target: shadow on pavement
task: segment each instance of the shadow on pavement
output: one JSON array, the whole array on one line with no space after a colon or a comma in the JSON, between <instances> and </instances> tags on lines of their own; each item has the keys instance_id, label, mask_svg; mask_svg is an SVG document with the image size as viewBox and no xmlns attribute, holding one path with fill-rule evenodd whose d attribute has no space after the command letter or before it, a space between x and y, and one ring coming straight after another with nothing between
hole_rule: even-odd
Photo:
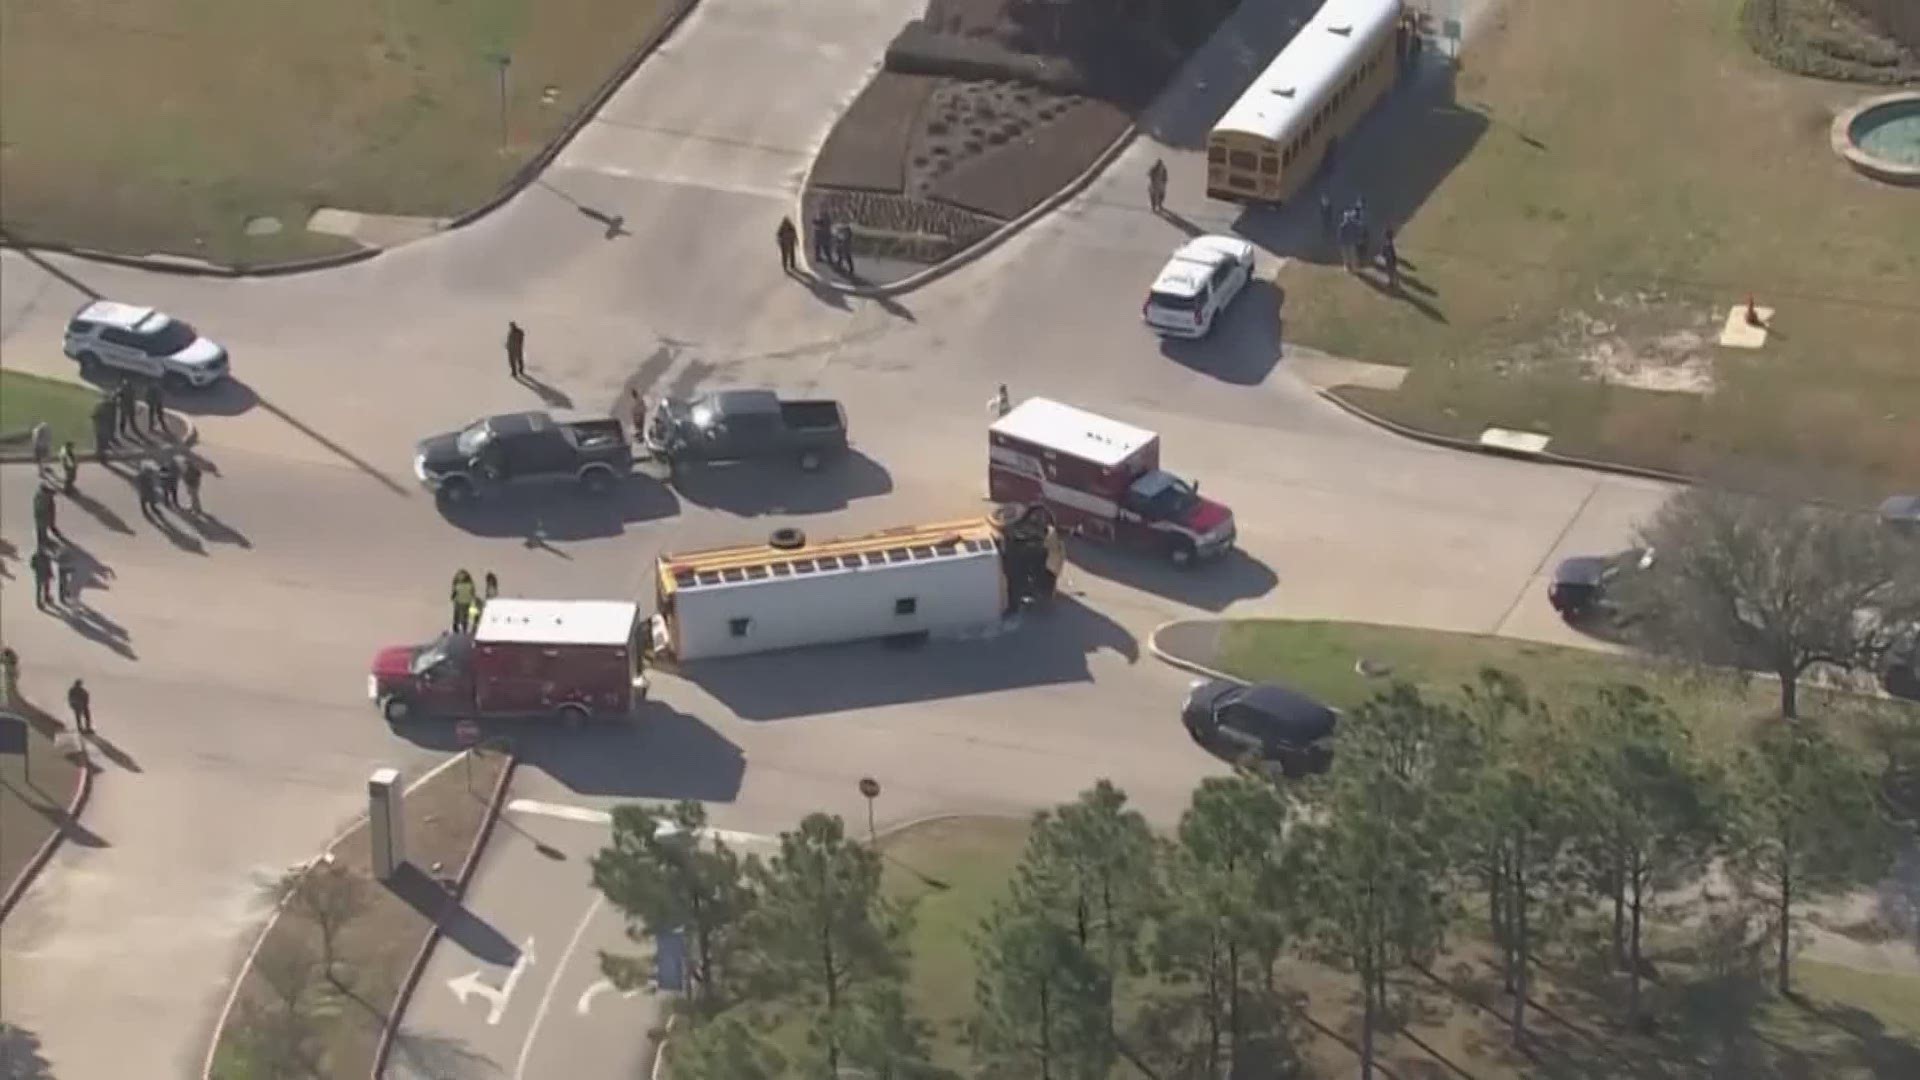
<instances>
[{"instance_id":1,"label":"shadow on pavement","mask_svg":"<svg viewBox=\"0 0 1920 1080\"><path fill-rule=\"evenodd\" d=\"M422 916L436 922L445 936L457 943L471 955L487 963L509 967L519 959L520 950L501 933L452 897L440 882L416 865L409 862L402 864L385 886Z\"/></svg>"},{"instance_id":2,"label":"shadow on pavement","mask_svg":"<svg viewBox=\"0 0 1920 1080\"><path fill-rule=\"evenodd\" d=\"M1190 369L1235 385L1252 386L1264 382L1281 358L1284 290L1272 280L1255 278L1219 317L1209 337L1197 339L1162 338L1161 354Z\"/></svg>"},{"instance_id":3,"label":"shadow on pavement","mask_svg":"<svg viewBox=\"0 0 1920 1080\"><path fill-rule=\"evenodd\" d=\"M674 517L680 512L679 501L671 489L647 476L636 474L625 479L607 494L596 496L561 483L491 492L465 504L438 503L442 516L455 527L479 537L523 537L536 544L542 540L572 541L620 536L628 525Z\"/></svg>"},{"instance_id":4,"label":"shadow on pavement","mask_svg":"<svg viewBox=\"0 0 1920 1080\"><path fill-rule=\"evenodd\" d=\"M75 490L67 496L73 504L90 515L108 529L123 534L132 534L134 529L114 511L98 500L94 498L83 488L76 486Z\"/></svg>"},{"instance_id":5,"label":"shadow on pavement","mask_svg":"<svg viewBox=\"0 0 1920 1080\"><path fill-rule=\"evenodd\" d=\"M1139 120L1139 130L1166 146L1181 149L1202 148L1212 128L1293 36L1318 5L1312 0L1285 0L1279 3L1241 4L1189 58Z\"/></svg>"},{"instance_id":6,"label":"shadow on pavement","mask_svg":"<svg viewBox=\"0 0 1920 1080\"><path fill-rule=\"evenodd\" d=\"M116 766L130 772L139 773L144 771L132 756L110 740L96 731L85 737L97 750Z\"/></svg>"},{"instance_id":7,"label":"shadow on pavement","mask_svg":"<svg viewBox=\"0 0 1920 1080\"><path fill-rule=\"evenodd\" d=\"M411 1032L403 1029L395 1034L387 1073L396 1080L498 1080L506 1075L505 1070L488 1056L473 1050L461 1039Z\"/></svg>"},{"instance_id":8,"label":"shadow on pavement","mask_svg":"<svg viewBox=\"0 0 1920 1080\"><path fill-rule=\"evenodd\" d=\"M56 827L68 841L90 848L99 849L111 846L109 842L77 820L69 816L62 805L47 804L29 800L23 800Z\"/></svg>"},{"instance_id":9,"label":"shadow on pavement","mask_svg":"<svg viewBox=\"0 0 1920 1080\"><path fill-rule=\"evenodd\" d=\"M1119 653L1130 663L1137 662L1140 647L1132 635L1117 623L1078 602L1061 598L1047 610L1031 612L995 636L974 640L938 640L913 643L869 642L696 662L684 666L682 675L719 699L742 719L763 721L952 698L1026 687L1091 681L1089 655L1104 648Z\"/></svg>"},{"instance_id":10,"label":"shadow on pavement","mask_svg":"<svg viewBox=\"0 0 1920 1080\"><path fill-rule=\"evenodd\" d=\"M671 485L686 502L743 516L816 514L844 509L854 500L888 494L894 489L890 474L876 460L857 450L850 449L842 458L826 462L817 472L807 473L791 463L764 463L746 462L717 465L686 464L675 469Z\"/></svg>"},{"instance_id":11,"label":"shadow on pavement","mask_svg":"<svg viewBox=\"0 0 1920 1080\"><path fill-rule=\"evenodd\" d=\"M236 416L259 404L260 399L247 384L230 375L208 387L164 393L162 403L166 409L191 416ZM138 390L144 385L139 378L119 369L103 368L94 372L80 375L82 379L103 392L109 391L130 378L135 379L136 397L143 402Z\"/></svg>"},{"instance_id":12,"label":"shadow on pavement","mask_svg":"<svg viewBox=\"0 0 1920 1080\"><path fill-rule=\"evenodd\" d=\"M545 406L552 409L570 410L574 408L573 399L566 393L530 373L513 377L515 381L532 390Z\"/></svg>"},{"instance_id":13,"label":"shadow on pavement","mask_svg":"<svg viewBox=\"0 0 1920 1080\"><path fill-rule=\"evenodd\" d=\"M81 601L58 610L70 627L82 636L106 647L129 660L137 659L137 655L131 645L128 633L125 628L85 602Z\"/></svg>"},{"instance_id":14,"label":"shadow on pavement","mask_svg":"<svg viewBox=\"0 0 1920 1080\"><path fill-rule=\"evenodd\" d=\"M1376 239L1386 227L1400 229L1471 152L1492 125L1486 113L1455 101L1455 72L1450 63L1429 57L1421 72L1390 92L1363 122L1339 141L1334 166L1282 208L1247 206L1235 221L1233 231L1269 252L1321 265L1337 265L1341 256L1334 241L1325 235L1319 217L1318 200L1324 191L1338 214L1364 196L1370 225ZM1419 249L1402 250L1403 297L1432 309L1431 294L1413 276Z\"/></svg>"},{"instance_id":15,"label":"shadow on pavement","mask_svg":"<svg viewBox=\"0 0 1920 1080\"><path fill-rule=\"evenodd\" d=\"M1219 612L1235 601L1267 595L1280 583L1276 572L1238 547L1218 560L1182 570L1149 553L1081 542L1070 546L1070 566L1066 581L1070 589L1074 570L1208 611Z\"/></svg>"},{"instance_id":16,"label":"shadow on pavement","mask_svg":"<svg viewBox=\"0 0 1920 1080\"><path fill-rule=\"evenodd\" d=\"M40 1052L40 1040L35 1034L10 1022L0 1021L0 1065L4 1065L5 1080L53 1080L54 1075L50 1064Z\"/></svg>"}]
</instances>

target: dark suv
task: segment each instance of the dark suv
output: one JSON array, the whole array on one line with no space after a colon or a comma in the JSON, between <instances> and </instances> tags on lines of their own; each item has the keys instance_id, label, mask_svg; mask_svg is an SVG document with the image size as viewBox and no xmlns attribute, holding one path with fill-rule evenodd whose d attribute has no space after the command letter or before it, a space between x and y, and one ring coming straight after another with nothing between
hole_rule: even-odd
<instances>
[{"instance_id":1,"label":"dark suv","mask_svg":"<svg viewBox=\"0 0 1920 1080\"><path fill-rule=\"evenodd\" d=\"M1548 592L1549 602L1568 621L1582 621L1599 617L1612 619L1617 614L1608 600L1607 592L1622 576L1643 571L1652 565L1654 553L1651 549L1636 548L1606 556L1576 556L1565 559L1556 567Z\"/></svg>"},{"instance_id":2,"label":"dark suv","mask_svg":"<svg viewBox=\"0 0 1920 1080\"><path fill-rule=\"evenodd\" d=\"M1332 737L1339 717L1335 710L1293 689L1273 684L1243 684L1219 679L1194 681L1182 707L1182 722L1194 739L1206 748L1236 759L1250 753L1265 761L1277 763L1288 776L1324 770L1332 760Z\"/></svg>"}]
</instances>

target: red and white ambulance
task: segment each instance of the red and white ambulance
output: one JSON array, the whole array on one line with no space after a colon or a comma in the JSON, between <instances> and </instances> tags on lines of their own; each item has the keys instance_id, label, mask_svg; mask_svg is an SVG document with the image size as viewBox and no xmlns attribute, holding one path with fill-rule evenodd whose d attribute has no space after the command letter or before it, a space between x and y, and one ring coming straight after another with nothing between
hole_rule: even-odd
<instances>
[{"instance_id":1,"label":"red and white ambulance","mask_svg":"<svg viewBox=\"0 0 1920 1080\"><path fill-rule=\"evenodd\" d=\"M1232 549L1236 538L1234 517L1228 506L1200 497L1198 487L1160 468L1158 434L1044 398L1028 399L991 425L989 432L989 495L996 502L1041 503L1048 508L1061 531L1096 541L1149 549L1179 566L1222 556Z\"/></svg>"}]
</instances>

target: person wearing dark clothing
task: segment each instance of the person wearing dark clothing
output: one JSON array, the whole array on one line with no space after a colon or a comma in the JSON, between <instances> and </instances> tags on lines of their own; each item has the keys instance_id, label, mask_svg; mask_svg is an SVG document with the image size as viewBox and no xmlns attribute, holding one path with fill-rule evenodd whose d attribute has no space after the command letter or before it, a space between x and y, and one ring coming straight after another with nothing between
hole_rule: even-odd
<instances>
[{"instance_id":1,"label":"person wearing dark clothing","mask_svg":"<svg viewBox=\"0 0 1920 1080\"><path fill-rule=\"evenodd\" d=\"M787 272L793 272L796 268L796 251L798 240L798 232L790 217L783 217L776 231L776 240L780 254L782 269Z\"/></svg>"},{"instance_id":2,"label":"person wearing dark clothing","mask_svg":"<svg viewBox=\"0 0 1920 1080\"><path fill-rule=\"evenodd\" d=\"M833 261L832 240L833 221L831 216L823 206L816 214L811 223L813 232L812 241L813 259L831 265Z\"/></svg>"},{"instance_id":3,"label":"person wearing dark clothing","mask_svg":"<svg viewBox=\"0 0 1920 1080\"><path fill-rule=\"evenodd\" d=\"M1148 171L1148 191L1151 211L1157 214L1163 211L1168 180L1168 172L1162 159L1156 159Z\"/></svg>"},{"instance_id":4,"label":"person wearing dark clothing","mask_svg":"<svg viewBox=\"0 0 1920 1080\"><path fill-rule=\"evenodd\" d=\"M90 706L90 693L85 687L82 679L76 678L69 689L67 697L68 703L75 719L76 731L80 734L94 734L94 729Z\"/></svg>"},{"instance_id":5,"label":"person wearing dark clothing","mask_svg":"<svg viewBox=\"0 0 1920 1080\"><path fill-rule=\"evenodd\" d=\"M1395 232L1391 227L1384 231L1380 254L1382 263L1386 271L1390 288L1398 290L1400 286L1399 261L1395 240Z\"/></svg>"},{"instance_id":6,"label":"person wearing dark clothing","mask_svg":"<svg viewBox=\"0 0 1920 1080\"><path fill-rule=\"evenodd\" d=\"M63 443L57 458L61 476L63 493L72 496L76 491L78 460L73 444L70 440Z\"/></svg>"},{"instance_id":7,"label":"person wearing dark clothing","mask_svg":"<svg viewBox=\"0 0 1920 1080\"><path fill-rule=\"evenodd\" d=\"M159 483L157 467L150 461L141 461L135 477L135 483L140 509L144 516L157 520L158 513Z\"/></svg>"},{"instance_id":8,"label":"person wearing dark clothing","mask_svg":"<svg viewBox=\"0 0 1920 1080\"><path fill-rule=\"evenodd\" d=\"M49 537L60 536L56 518L56 506L53 489L45 483L37 488L33 497L32 509L37 541L40 546L48 546Z\"/></svg>"},{"instance_id":9,"label":"person wearing dark clothing","mask_svg":"<svg viewBox=\"0 0 1920 1080\"><path fill-rule=\"evenodd\" d=\"M490 600L496 598L499 593L499 584L497 576L494 572L489 571L484 574L482 596L484 600Z\"/></svg>"},{"instance_id":10,"label":"person wearing dark clothing","mask_svg":"<svg viewBox=\"0 0 1920 1080\"><path fill-rule=\"evenodd\" d=\"M59 553L55 558L56 582L57 586L56 593L59 602L64 606L72 606L76 597L76 588L77 568L71 546L63 546Z\"/></svg>"},{"instance_id":11,"label":"person wearing dark clothing","mask_svg":"<svg viewBox=\"0 0 1920 1080\"><path fill-rule=\"evenodd\" d=\"M150 432L164 435L166 431L161 384L157 379L149 382L145 389L145 401L148 417L148 428Z\"/></svg>"},{"instance_id":12,"label":"person wearing dark clothing","mask_svg":"<svg viewBox=\"0 0 1920 1080\"><path fill-rule=\"evenodd\" d=\"M41 546L35 549L29 560L30 569L35 583L36 606L43 610L52 604L52 586L54 575L53 562L45 546Z\"/></svg>"},{"instance_id":13,"label":"person wearing dark clothing","mask_svg":"<svg viewBox=\"0 0 1920 1080\"><path fill-rule=\"evenodd\" d=\"M1323 192L1319 198L1318 206L1323 240L1328 243L1334 242L1336 238L1336 217L1332 200L1329 194Z\"/></svg>"},{"instance_id":14,"label":"person wearing dark clothing","mask_svg":"<svg viewBox=\"0 0 1920 1080\"><path fill-rule=\"evenodd\" d=\"M469 572L463 568L455 573L450 593L450 599L452 607L452 632L457 634L467 632L472 626L472 616L475 597L474 583Z\"/></svg>"},{"instance_id":15,"label":"person wearing dark clothing","mask_svg":"<svg viewBox=\"0 0 1920 1080\"><path fill-rule=\"evenodd\" d=\"M837 222L832 229L832 262L844 274L850 278L854 275L852 226L846 222Z\"/></svg>"},{"instance_id":16,"label":"person wearing dark clothing","mask_svg":"<svg viewBox=\"0 0 1920 1080\"><path fill-rule=\"evenodd\" d=\"M190 457L185 459L181 467L181 478L184 482L192 512L199 515L202 511L201 494L202 469L197 461Z\"/></svg>"},{"instance_id":17,"label":"person wearing dark clothing","mask_svg":"<svg viewBox=\"0 0 1920 1080\"><path fill-rule=\"evenodd\" d=\"M1337 234L1344 268L1349 271L1356 270L1356 254L1359 242L1359 222L1353 211L1349 210L1343 215L1339 225Z\"/></svg>"},{"instance_id":18,"label":"person wearing dark clothing","mask_svg":"<svg viewBox=\"0 0 1920 1080\"><path fill-rule=\"evenodd\" d=\"M92 417L96 446L100 450L104 451L113 445L115 441L117 418L117 395L110 394L103 397L93 408Z\"/></svg>"},{"instance_id":19,"label":"person wearing dark clothing","mask_svg":"<svg viewBox=\"0 0 1920 1080\"><path fill-rule=\"evenodd\" d=\"M137 432L136 403L135 390L131 380L123 380L115 389L116 413L116 425L118 434L133 437Z\"/></svg>"},{"instance_id":20,"label":"person wearing dark clothing","mask_svg":"<svg viewBox=\"0 0 1920 1080\"><path fill-rule=\"evenodd\" d=\"M511 377L518 379L525 377L524 353L525 332L516 322L510 321L505 343L507 358Z\"/></svg>"},{"instance_id":21,"label":"person wearing dark clothing","mask_svg":"<svg viewBox=\"0 0 1920 1080\"><path fill-rule=\"evenodd\" d=\"M158 477L160 493L163 503L167 506L175 509L179 509L179 467L173 458L164 458L158 464Z\"/></svg>"}]
</instances>

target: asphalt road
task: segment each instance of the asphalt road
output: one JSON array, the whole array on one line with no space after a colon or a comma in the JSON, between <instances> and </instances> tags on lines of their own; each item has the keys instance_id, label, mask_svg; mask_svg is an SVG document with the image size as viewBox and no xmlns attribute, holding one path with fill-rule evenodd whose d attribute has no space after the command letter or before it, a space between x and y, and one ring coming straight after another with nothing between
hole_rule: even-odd
<instances>
[{"instance_id":1,"label":"asphalt road","mask_svg":"<svg viewBox=\"0 0 1920 1080\"><path fill-rule=\"evenodd\" d=\"M1182 738L1171 712L1185 678L1143 656L1145 636L1160 620L1200 612L1336 617L1571 640L1544 603L1541 575L1560 554L1614 547L1663 494L1657 485L1442 451L1388 437L1322 402L1293 372L1281 288L1269 284L1298 223L1227 213L1198 199L1193 144L1273 29L1241 25L1192 65L1135 147L1079 199L976 264L896 302L821 294L778 273L771 228L791 205L809 154L901 21L918 11L914 0L794 6L770 0L708 0L538 185L477 225L322 275L239 282L161 276L61 259L0 255L0 353L10 368L67 374L58 331L89 291L155 303L193 320L233 349L236 383L176 404L197 415L216 522L160 528L142 521L125 482L82 476L97 509L62 508L75 541L109 570L85 596L94 617L66 627L9 583L3 613L31 695L54 702L73 675L86 676L113 748L81 842L67 845L8 924L0 980L8 1020L35 1035L62 1078L196 1074L226 981L264 911L256 882L309 855L359 809L360 780L381 764L419 773L451 746L443 731L391 735L363 701L365 662L379 645L430 636L453 568L495 569L509 595L638 596L658 551L757 536L784 522L829 535L977 510L984 477L984 403L995 385L1062 398L1163 432L1165 462L1236 508L1243 551L1193 574L1098 550L1077 551L1063 604L1003 637L903 653L860 647L743 660L660 681L646 718L630 730L529 734L516 797L592 811L632 798L704 798L721 828L771 834L813 808L864 816L855 780L879 777L883 822L946 812L1027 812L1109 775L1155 818L1169 821L1214 762ZM407 474L412 440L489 412L541 405L603 413L629 385L656 393L749 382L844 399L859 453L842 469L818 477L719 469L670 490L638 478L606 503L527 498L447 519ZM596 949L619 943L619 927L593 904L583 870L601 825L515 812L468 896L476 924L438 953L407 1026L410 1042L481 1075L624 1076L634 1048L596 1033L649 1005L602 992L580 1016ZM1170 161L1173 211L1200 228L1240 229L1266 247L1264 275L1207 343L1163 346L1139 327L1137 302L1182 227L1145 211L1144 168L1157 155ZM28 547L27 469L0 469L6 540ZM498 988L527 940L536 943L497 1025L481 991L448 989L468 972ZM533 387L509 381L499 343L509 317L526 325Z\"/></svg>"}]
</instances>

